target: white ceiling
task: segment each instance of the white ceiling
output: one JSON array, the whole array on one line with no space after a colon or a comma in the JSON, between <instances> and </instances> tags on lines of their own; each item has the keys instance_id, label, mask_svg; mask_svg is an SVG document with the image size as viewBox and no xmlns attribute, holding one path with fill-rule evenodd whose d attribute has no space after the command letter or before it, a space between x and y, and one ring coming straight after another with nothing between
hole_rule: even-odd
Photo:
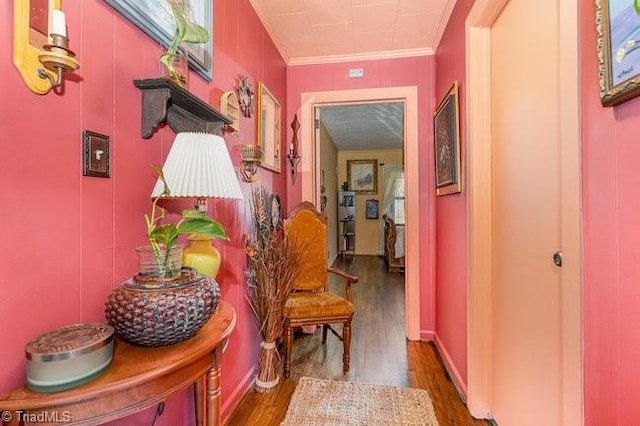
<instances>
[{"instance_id":1,"label":"white ceiling","mask_svg":"<svg viewBox=\"0 0 640 426\"><path fill-rule=\"evenodd\" d=\"M456 0L249 0L280 53L288 65L313 64L429 55L435 52L455 4ZM403 126L404 120L402 104L384 104L376 105L323 107L321 116L339 150L368 149L396 149L402 147Z\"/></svg>"},{"instance_id":2,"label":"white ceiling","mask_svg":"<svg viewBox=\"0 0 640 426\"><path fill-rule=\"evenodd\" d=\"M453 9L456 0L249 0L287 64L294 65L426 55L434 53Z\"/></svg>"},{"instance_id":3,"label":"white ceiling","mask_svg":"<svg viewBox=\"0 0 640 426\"><path fill-rule=\"evenodd\" d=\"M393 103L367 104L338 106L329 106L320 108L320 118L324 123L338 150L365 150L398 149L403 148L404 124L404 105L401 101Z\"/></svg>"}]
</instances>

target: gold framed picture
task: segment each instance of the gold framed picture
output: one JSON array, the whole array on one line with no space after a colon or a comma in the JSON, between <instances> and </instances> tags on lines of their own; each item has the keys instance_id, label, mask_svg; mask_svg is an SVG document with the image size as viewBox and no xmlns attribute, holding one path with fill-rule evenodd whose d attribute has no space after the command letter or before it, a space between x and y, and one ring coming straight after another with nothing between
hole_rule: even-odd
<instances>
[{"instance_id":1,"label":"gold framed picture","mask_svg":"<svg viewBox=\"0 0 640 426\"><path fill-rule=\"evenodd\" d=\"M258 82L257 115L257 134L258 138L257 145L262 148L263 157L261 163L262 167L278 173L281 171L281 109L280 104L278 101L262 82Z\"/></svg>"},{"instance_id":2,"label":"gold framed picture","mask_svg":"<svg viewBox=\"0 0 640 426\"><path fill-rule=\"evenodd\" d=\"M347 179L349 186L349 190L353 191L357 194L377 194L377 166L378 168L377 159L371 160L347 160Z\"/></svg>"},{"instance_id":3,"label":"gold framed picture","mask_svg":"<svg viewBox=\"0 0 640 426\"><path fill-rule=\"evenodd\" d=\"M596 0L596 15L597 41L599 64L600 98L603 106L614 106L630 99L640 94L640 3L627 0Z\"/></svg>"}]
</instances>

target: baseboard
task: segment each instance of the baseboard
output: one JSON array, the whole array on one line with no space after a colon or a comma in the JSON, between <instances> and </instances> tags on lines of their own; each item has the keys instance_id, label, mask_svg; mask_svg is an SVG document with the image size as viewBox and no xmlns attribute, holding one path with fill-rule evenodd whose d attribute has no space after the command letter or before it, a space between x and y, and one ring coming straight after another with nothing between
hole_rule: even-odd
<instances>
[{"instance_id":1,"label":"baseboard","mask_svg":"<svg viewBox=\"0 0 640 426\"><path fill-rule=\"evenodd\" d=\"M421 330L420 333L420 340L425 341L431 341L435 340L435 334L433 331L429 331Z\"/></svg>"},{"instance_id":2,"label":"baseboard","mask_svg":"<svg viewBox=\"0 0 640 426\"><path fill-rule=\"evenodd\" d=\"M255 380L256 372L254 368L252 368L231 393L230 395L221 406L221 418L223 424L231 413L239 404L242 399L251 388Z\"/></svg>"},{"instance_id":3,"label":"baseboard","mask_svg":"<svg viewBox=\"0 0 640 426\"><path fill-rule=\"evenodd\" d=\"M443 361L444 365L464 403L466 404L467 400L467 390L466 385L455 365L447 350L445 346L436 333L434 341L437 349Z\"/></svg>"}]
</instances>

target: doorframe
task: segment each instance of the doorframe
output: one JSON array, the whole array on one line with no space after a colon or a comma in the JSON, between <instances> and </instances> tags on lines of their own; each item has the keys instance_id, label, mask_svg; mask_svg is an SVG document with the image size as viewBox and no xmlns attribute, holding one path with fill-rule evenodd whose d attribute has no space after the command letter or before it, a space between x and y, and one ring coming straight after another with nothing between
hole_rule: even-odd
<instances>
[{"instance_id":1,"label":"doorframe","mask_svg":"<svg viewBox=\"0 0 640 426\"><path fill-rule=\"evenodd\" d=\"M468 301L467 324L468 375L467 384L469 410L474 417L490 418L492 403L492 376L493 364L491 324L492 320L491 232L492 228L491 195L491 27L509 0L476 0L466 20L466 53L467 115L467 221L468 249L467 280ZM560 43L559 65L560 91L560 138L561 142L562 246L566 261L563 266L562 293L562 420L565 425L584 424L582 347L583 343L582 308L582 279L581 210L579 85L578 50L578 10L576 2L559 1Z\"/></svg>"},{"instance_id":2,"label":"doorframe","mask_svg":"<svg viewBox=\"0 0 640 426\"><path fill-rule=\"evenodd\" d=\"M302 158L302 200L312 200L319 206L320 189L319 144L314 143L315 128L314 123L314 108L339 104L399 101L405 103L404 126L404 155L405 181L405 230L405 332L408 340L421 340L421 293L420 289L421 277L420 249L429 251L429 260L426 271L432 271L434 262L431 247L433 242L423 242L422 249L420 243L419 185L418 132L418 88L414 86L311 92L301 93L301 142L303 147ZM428 304L425 308L434 313L435 305L435 296L432 292L433 286L432 274L428 275L426 287ZM431 208L429 208L429 221L432 220Z\"/></svg>"}]
</instances>

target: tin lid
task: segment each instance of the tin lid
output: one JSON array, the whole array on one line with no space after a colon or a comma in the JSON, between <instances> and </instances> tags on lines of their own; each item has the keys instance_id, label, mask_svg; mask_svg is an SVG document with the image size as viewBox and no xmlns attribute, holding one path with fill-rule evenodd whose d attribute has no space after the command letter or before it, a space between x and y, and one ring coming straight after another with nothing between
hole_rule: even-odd
<instances>
[{"instance_id":1,"label":"tin lid","mask_svg":"<svg viewBox=\"0 0 640 426\"><path fill-rule=\"evenodd\" d=\"M46 332L37 337L28 343L25 348L25 352L27 360L45 362L56 361L70 359L92 352L112 342L114 337L114 328L109 325L100 323L84 323L66 326Z\"/></svg>"}]
</instances>

